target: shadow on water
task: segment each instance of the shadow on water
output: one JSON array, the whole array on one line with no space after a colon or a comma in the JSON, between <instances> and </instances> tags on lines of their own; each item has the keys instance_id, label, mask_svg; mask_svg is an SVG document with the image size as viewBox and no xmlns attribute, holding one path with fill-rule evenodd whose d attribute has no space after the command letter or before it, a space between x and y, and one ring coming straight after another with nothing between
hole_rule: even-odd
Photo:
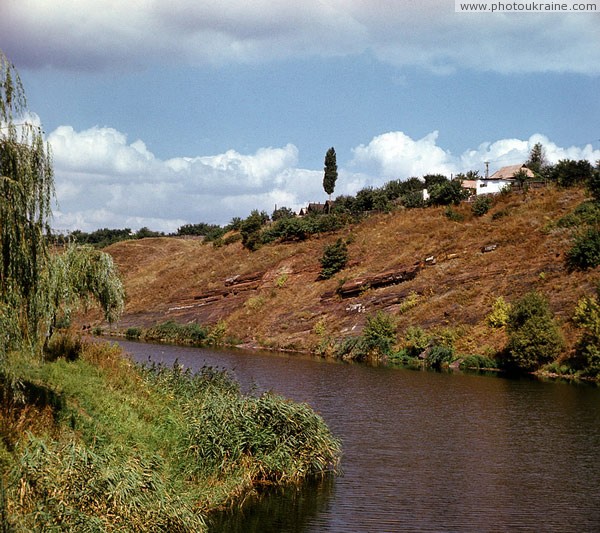
<instances>
[{"instance_id":1,"label":"shadow on water","mask_svg":"<svg viewBox=\"0 0 600 533\"><path fill-rule=\"evenodd\" d=\"M267 490L262 494L246 499L242 507L236 507L231 510L213 513L208 518L209 532L214 533L300 533L306 530L309 523L321 514L325 512L335 492L335 480L333 476L327 476L323 478L310 480L300 485Z\"/></svg>"}]
</instances>

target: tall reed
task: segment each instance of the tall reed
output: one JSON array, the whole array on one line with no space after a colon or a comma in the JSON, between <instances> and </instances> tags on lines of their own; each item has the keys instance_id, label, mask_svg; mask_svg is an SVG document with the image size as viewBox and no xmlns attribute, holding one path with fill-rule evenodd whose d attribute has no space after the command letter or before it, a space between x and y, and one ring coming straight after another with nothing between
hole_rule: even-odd
<instances>
[{"instance_id":1,"label":"tall reed","mask_svg":"<svg viewBox=\"0 0 600 533\"><path fill-rule=\"evenodd\" d=\"M205 530L204 516L211 510L228 506L259 486L294 483L313 476L321 476L338 471L341 447L321 418L306 405L293 403L272 394L243 395L238 384L227 373L206 367L195 375L176 364L171 368L158 365L138 367L121 356L117 348L104 344L84 345L82 358L72 362L62 359L19 368L22 381L54 392L42 397L53 398L51 404L40 406L27 419L26 396L22 407L23 419L11 439L11 449L2 446L3 454L0 475L5 482L1 505L5 529L11 531L199 531ZM55 413L42 425L35 423L35 413L50 409Z\"/></svg>"}]
</instances>

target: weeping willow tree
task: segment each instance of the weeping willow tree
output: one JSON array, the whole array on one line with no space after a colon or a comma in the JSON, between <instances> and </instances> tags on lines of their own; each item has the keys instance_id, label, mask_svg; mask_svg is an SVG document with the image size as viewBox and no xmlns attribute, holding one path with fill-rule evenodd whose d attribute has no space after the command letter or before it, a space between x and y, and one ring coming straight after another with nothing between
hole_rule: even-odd
<instances>
[{"instance_id":1,"label":"weeping willow tree","mask_svg":"<svg viewBox=\"0 0 600 533\"><path fill-rule=\"evenodd\" d=\"M96 249L89 245L78 245L70 243L62 253L52 255L43 276L44 291L39 305L42 310L49 336L57 324L70 324L72 313L93 303L99 304L104 313L104 317L110 324L118 319L123 310L124 302L124 289L111 256Z\"/></svg>"},{"instance_id":2,"label":"weeping willow tree","mask_svg":"<svg viewBox=\"0 0 600 533\"><path fill-rule=\"evenodd\" d=\"M4 55L0 53L0 184L1 193L0 214L0 332L4 349L22 348L24 343L28 343L32 348L38 345L41 322L41 310L38 304L42 274L48 263L48 250L45 236L49 231L49 219L51 215L51 202L53 194L53 175L50 151L44 143L41 129L26 120L26 103L23 88L17 72Z\"/></svg>"},{"instance_id":3,"label":"weeping willow tree","mask_svg":"<svg viewBox=\"0 0 600 533\"><path fill-rule=\"evenodd\" d=\"M0 50L0 326L0 366L7 353L12 350L23 350L39 354L60 312L68 313L78 299L95 299L101 304L109 321L115 319L123 306L123 290L111 260L106 255L86 248L72 246L62 255L51 254L48 245L54 188L52 160L50 148L44 141L41 128L28 119L24 89L16 70Z\"/></svg>"}]
</instances>

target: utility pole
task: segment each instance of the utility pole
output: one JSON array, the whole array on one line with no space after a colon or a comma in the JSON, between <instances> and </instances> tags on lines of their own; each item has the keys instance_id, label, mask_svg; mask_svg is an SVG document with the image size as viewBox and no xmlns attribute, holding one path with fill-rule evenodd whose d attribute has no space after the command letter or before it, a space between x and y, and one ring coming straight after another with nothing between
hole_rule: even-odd
<instances>
[{"instance_id":1,"label":"utility pole","mask_svg":"<svg viewBox=\"0 0 600 533\"><path fill-rule=\"evenodd\" d=\"M486 167L485 176L486 179L490 178L489 177L489 161L485 161L484 163Z\"/></svg>"}]
</instances>

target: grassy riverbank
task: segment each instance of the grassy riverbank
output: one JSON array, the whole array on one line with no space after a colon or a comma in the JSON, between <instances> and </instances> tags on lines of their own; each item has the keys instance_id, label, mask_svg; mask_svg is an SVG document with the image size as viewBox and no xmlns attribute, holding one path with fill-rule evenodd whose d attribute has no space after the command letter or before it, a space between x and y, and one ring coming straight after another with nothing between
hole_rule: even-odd
<instances>
[{"instance_id":1,"label":"grassy riverbank","mask_svg":"<svg viewBox=\"0 0 600 533\"><path fill-rule=\"evenodd\" d=\"M340 445L317 415L309 407L269 394L256 397L241 394L238 384L224 373L207 368L195 376L179 368L137 367L123 357L118 347L96 343L83 345L80 356L71 362L64 359L36 364L13 353L2 389L0 456L1 478L0 509L3 531L66 531L72 530L109 531L203 531L204 517L208 511L229 505L258 486L298 482L308 476L322 475L336 470L340 455ZM9 374L22 385L8 388Z\"/></svg>"}]
</instances>

